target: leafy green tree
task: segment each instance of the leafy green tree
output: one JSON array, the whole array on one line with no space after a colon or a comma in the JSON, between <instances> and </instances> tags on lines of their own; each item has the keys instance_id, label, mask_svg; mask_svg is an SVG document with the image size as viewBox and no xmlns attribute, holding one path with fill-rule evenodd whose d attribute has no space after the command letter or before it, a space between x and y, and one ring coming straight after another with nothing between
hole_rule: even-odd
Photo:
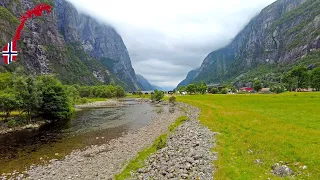
<instances>
[{"instance_id":1,"label":"leafy green tree","mask_svg":"<svg viewBox=\"0 0 320 180\"><path fill-rule=\"evenodd\" d=\"M211 90L212 94L216 94L220 91L216 88L212 88Z\"/></svg>"},{"instance_id":2,"label":"leafy green tree","mask_svg":"<svg viewBox=\"0 0 320 180\"><path fill-rule=\"evenodd\" d=\"M15 94L11 93L12 92L1 91L0 94L0 109L5 115L5 121L7 121L12 111L17 110L19 106L19 101L16 99Z\"/></svg>"},{"instance_id":3,"label":"leafy green tree","mask_svg":"<svg viewBox=\"0 0 320 180\"><path fill-rule=\"evenodd\" d=\"M221 91L221 94L227 94L228 93L228 89L227 88L223 88Z\"/></svg>"},{"instance_id":4,"label":"leafy green tree","mask_svg":"<svg viewBox=\"0 0 320 180\"><path fill-rule=\"evenodd\" d=\"M320 91L320 67L313 69L311 73L310 80L312 82L310 82L312 89L313 87L316 91Z\"/></svg>"},{"instance_id":5,"label":"leafy green tree","mask_svg":"<svg viewBox=\"0 0 320 180\"><path fill-rule=\"evenodd\" d=\"M271 92L274 92L278 94L284 92L285 91L285 87L283 85L279 84L274 84L276 85L272 85L270 89Z\"/></svg>"},{"instance_id":6,"label":"leafy green tree","mask_svg":"<svg viewBox=\"0 0 320 180\"><path fill-rule=\"evenodd\" d=\"M186 91L186 87L184 86L180 86L179 85L178 90L180 93L184 91Z\"/></svg>"},{"instance_id":7,"label":"leafy green tree","mask_svg":"<svg viewBox=\"0 0 320 180\"><path fill-rule=\"evenodd\" d=\"M54 120L66 119L70 118L73 113L73 109L72 104L67 96L67 94L63 87L63 86L58 80L51 76L41 76L40 75L39 80L38 86L41 92L42 102L42 104L39 110L41 112L39 112L45 119Z\"/></svg>"},{"instance_id":8,"label":"leafy green tree","mask_svg":"<svg viewBox=\"0 0 320 180\"><path fill-rule=\"evenodd\" d=\"M164 95L162 91L154 90L154 92L151 96L151 100L154 101L159 101L163 99L164 97Z\"/></svg>"},{"instance_id":9,"label":"leafy green tree","mask_svg":"<svg viewBox=\"0 0 320 180\"><path fill-rule=\"evenodd\" d=\"M80 94L78 90L77 91L77 87L73 86L64 86L65 91L69 99L73 105L80 99Z\"/></svg>"},{"instance_id":10,"label":"leafy green tree","mask_svg":"<svg viewBox=\"0 0 320 180\"><path fill-rule=\"evenodd\" d=\"M0 73L0 90L3 90L7 88L12 87L13 83L13 79L11 74L8 72L4 73Z\"/></svg>"},{"instance_id":11,"label":"leafy green tree","mask_svg":"<svg viewBox=\"0 0 320 180\"><path fill-rule=\"evenodd\" d=\"M298 66L296 67L295 67L289 72L291 77L296 77L297 83L297 88L307 88L308 86L308 77L309 79L308 75L307 68L306 68L302 66Z\"/></svg>"},{"instance_id":12,"label":"leafy green tree","mask_svg":"<svg viewBox=\"0 0 320 180\"><path fill-rule=\"evenodd\" d=\"M198 92L202 94L205 94L207 91L207 85L203 82L202 82L198 85L197 90Z\"/></svg>"},{"instance_id":13,"label":"leafy green tree","mask_svg":"<svg viewBox=\"0 0 320 180\"><path fill-rule=\"evenodd\" d=\"M116 97L121 98L121 97L125 97L125 93L124 89L120 86L116 86L115 88L116 92Z\"/></svg>"},{"instance_id":14,"label":"leafy green tree","mask_svg":"<svg viewBox=\"0 0 320 180\"><path fill-rule=\"evenodd\" d=\"M262 89L261 81L259 80L255 80L253 85L253 89L258 92L259 91Z\"/></svg>"},{"instance_id":15,"label":"leafy green tree","mask_svg":"<svg viewBox=\"0 0 320 180\"><path fill-rule=\"evenodd\" d=\"M28 118L30 122L34 113L35 114L42 103L41 93L38 89L37 83L35 79L31 76L29 76L26 78L22 76L15 79L14 84L14 88L17 93L16 98L21 102L19 107L22 109L22 112L26 112Z\"/></svg>"},{"instance_id":16,"label":"leafy green tree","mask_svg":"<svg viewBox=\"0 0 320 180\"><path fill-rule=\"evenodd\" d=\"M287 90L292 91L294 91L297 87L298 86L297 83L298 82L297 77L292 77L290 73L287 73L283 76L282 81Z\"/></svg>"},{"instance_id":17,"label":"leafy green tree","mask_svg":"<svg viewBox=\"0 0 320 180\"><path fill-rule=\"evenodd\" d=\"M186 91L190 94L195 94L197 89L197 86L194 84L190 84L186 87Z\"/></svg>"}]
</instances>

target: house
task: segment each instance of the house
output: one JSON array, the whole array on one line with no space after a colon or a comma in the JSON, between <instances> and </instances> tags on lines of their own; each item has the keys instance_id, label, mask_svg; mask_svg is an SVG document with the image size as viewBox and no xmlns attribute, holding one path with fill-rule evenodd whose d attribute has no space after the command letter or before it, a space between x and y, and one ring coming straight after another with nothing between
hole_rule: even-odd
<instances>
[{"instance_id":1,"label":"house","mask_svg":"<svg viewBox=\"0 0 320 180\"><path fill-rule=\"evenodd\" d=\"M244 87L240 88L240 91L245 92L249 92L253 91L253 88L247 87Z\"/></svg>"},{"instance_id":2,"label":"house","mask_svg":"<svg viewBox=\"0 0 320 180\"><path fill-rule=\"evenodd\" d=\"M265 93L269 93L270 92L270 88L263 88L259 91Z\"/></svg>"}]
</instances>

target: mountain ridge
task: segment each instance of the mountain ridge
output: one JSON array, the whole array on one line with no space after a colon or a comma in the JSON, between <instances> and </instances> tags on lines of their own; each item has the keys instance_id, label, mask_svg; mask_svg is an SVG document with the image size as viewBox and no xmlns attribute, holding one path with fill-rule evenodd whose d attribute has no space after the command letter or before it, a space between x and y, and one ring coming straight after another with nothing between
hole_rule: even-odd
<instances>
[{"instance_id":1,"label":"mountain ridge","mask_svg":"<svg viewBox=\"0 0 320 180\"><path fill-rule=\"evenodd\" d=\"M265 8L246 25L235 37L228 45L210 53L204 60L198 72L191 82L197 82L204 81L207 83L219 83L233 79L251 70L259 67L263 65L283 65L297 63L301 57L315 50L320 48L320 7L320 0L278 0Z\"/></svg>"}]
</instances>

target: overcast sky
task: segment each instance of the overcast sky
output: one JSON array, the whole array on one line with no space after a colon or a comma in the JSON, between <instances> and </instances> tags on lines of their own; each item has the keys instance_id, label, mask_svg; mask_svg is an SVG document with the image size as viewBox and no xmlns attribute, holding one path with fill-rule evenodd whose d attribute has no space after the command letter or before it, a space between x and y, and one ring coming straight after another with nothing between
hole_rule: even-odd
<instances>
[{"instance_id":1,"label":"overcast sky","mask_svg":"<svg viewBox=\"0 0 320 180\"><path fill-rule=\"evenodd\" d=\"M189 71L200 66L204 58L212 51L222 47L229 43L234 36L256 15L265 7L276 0L68 0L76 6L79 10L111 25L115 27L122 37L128 49L134 69L139 74L143 75L151 83L163 87L175 87L180 81L184 79Z\"/></svg>"}]
</instances>

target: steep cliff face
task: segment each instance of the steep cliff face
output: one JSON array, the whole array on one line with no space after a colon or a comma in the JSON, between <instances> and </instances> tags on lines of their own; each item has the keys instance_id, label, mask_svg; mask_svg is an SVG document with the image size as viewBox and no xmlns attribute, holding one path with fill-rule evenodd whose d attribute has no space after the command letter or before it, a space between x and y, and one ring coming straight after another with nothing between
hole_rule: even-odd
<instances>
[{"instance_id":1,"label":"steep cliff face","mask_svg":"<svg viewBox=\"0 0 320 180\"><path fill-rule=\"evenodd\" d=\"M198 73L199 72L199 68L192 70L188 73L186 78L177 85L177 87L182 86L186 86L192 82L195 77Z\"/></svg>"},{"instance_id":2,"label":"steep cliff face","mask_svg":"<svg viewBox=\"0 0 320 180\"><path fill-rule=\"evenodd\" d=\"M80 42L84 50L92 57L98 60L108 68L117 77L128 85L136 88L136 89L140 88L136 78L134 69L132 67L130 58L128 52L124 43L120 35L116 32L114 28L105 24L101 24L94 19L88 16L83 14L79 14L77 10L70 4L65 2L65 0L54 0L55 4L55 11L57 18L60 32L64 35L64 39L69 43Z\"/></svg>"},{"instance_id":3,"label":"steep cliff face","mask_svg":"<svg viewBox=\"0 0 320 180\"><path fill-rule=\"evenodd\" d=\"M78 13L76 9L70 4L64 0L47 1L54 7L54 11L45 17L35 18L27 21L19 45L19 54L17 63L13 63L8 66L1 66L2 69L9 69L13 66L23 66L28 71L37 74L54 74L65 83L70 84L76 83L81 84L93 84L112 83L119 84L128 89L137 89L139 86L136 79L127 50L120 36L112 27L97 23L94 19ZM16 29L19 24L18 18L21 14L35 6L41 0L0 0L0 27L1 47L3 46L13 38ZM111 64L112 68L108 67L107 64ZM112 59L112 63L108 62Z\"/></svg>"},{"instance_id":4,"label":"steep cliff face","mask_svg":"<svg viewBox=\"0 0 320 180\"><path fill-rule=\"evenodd\" d=\"M278 0L261 11L259 15L252 19L248 25L239 33L229 45L216 51L211 52L204 60L199 71L193 80L194 82L203 80L209 83L218 83L238 76L262 65L271 64L288 64L297 63L301 57L310 52L320 48L320 0Z\"/></svg>"}]
</instances>

